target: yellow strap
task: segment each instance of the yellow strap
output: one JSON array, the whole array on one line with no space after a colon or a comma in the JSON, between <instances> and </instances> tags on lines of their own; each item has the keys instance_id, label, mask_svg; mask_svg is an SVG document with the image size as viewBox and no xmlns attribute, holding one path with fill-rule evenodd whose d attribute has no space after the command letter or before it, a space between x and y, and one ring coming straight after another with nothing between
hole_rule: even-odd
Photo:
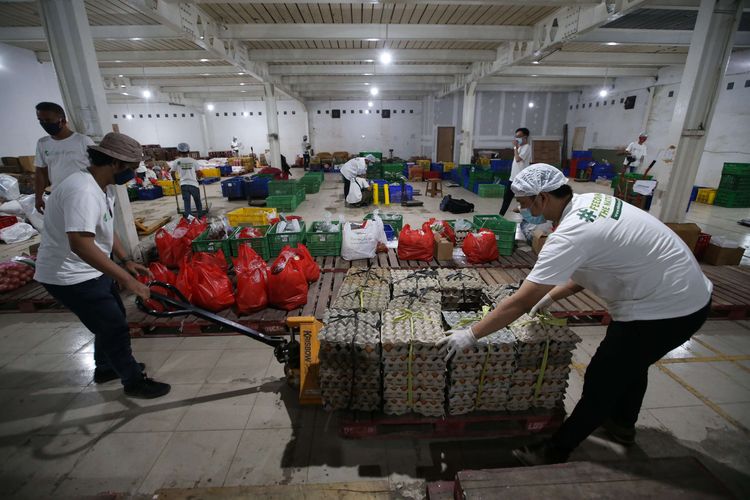
<instances>
[{"instance_id":1,"label":"yellow strap","mask_svg":"<svg viewBox=\"0 0 750 500\"><path fill-rule=\"evenodd\" d=\"M538 376L535 388L534 397L534 402L538 398L546 369L548 360L550 340L548 335L546 342L542 363L540 368L540 372Z\"/></svg>"},{"instance_id":2,"label":"yellow strap","mask_svg":"<svg viewBox=\"0 0 750 500\"><path fill-rule=\"evenodd\" d=\"M413 375L412 371L413 355L414 318L422 319L426 321L431 320L422 313L414 312L409 309L404 308L401 315L395 318L394 321L403 321L408 319L410 324L409 354L408 359L407 399L410 410L413 409Z\"/></svg>"}]
</instances>

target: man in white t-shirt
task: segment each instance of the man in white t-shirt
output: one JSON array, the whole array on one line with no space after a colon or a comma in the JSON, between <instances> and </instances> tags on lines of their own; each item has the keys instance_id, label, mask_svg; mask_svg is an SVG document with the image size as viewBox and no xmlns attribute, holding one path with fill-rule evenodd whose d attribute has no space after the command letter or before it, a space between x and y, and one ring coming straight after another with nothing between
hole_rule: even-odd
<instances>
[{"instance_id":1,"label":"man in white t-shirt","mask_svg":"<svg viewBox=\"0 0 750 500\"><path fill-rule=\"evenodd\" d=\"M629 172L636 172L643 164L647 155L647 148L645 144L648 137L645 131L638 135L638 142L631 142L621 154L626 156L624 161L624 165L629 168Z\"/></svg>"},{"instance_id":2,"label":"man in white t-shirt","mask_svg":"<svg viewBox=\"0 0 750 500\"><path fill-rule=\"evenodd\" d=\"M141 157L141 146L137 141L123 134L108 133L99 145L89 147L90 166L87 170L74 172L56 186L48 200L45 216L45 228L36 262L35 280L43 284L51 295L75 314L94 335L95 383L104 383L119 378L128 397L153 398L167 394L171 386L147 378L143 372L145 366L136 362L132 354L128 324L117 284L146 301L150 296L149 288L137 280L135 276L151 274L145 267L132 261L113 233L113 213L114 197L109 188L115 184L123 185L132 179ZM111 260L111 253L122 263L122 267Z\"/></svg>"},{"instance_id":3,"label":"man in white t-shirt","mask_svg":"<svg viewBox=\"0 0 750 500\"><path fill-rule=\"evenodd\" d=\"M179 175L179 179L184 205L184 217L187 218L192 215L191 204L191 199L195 202L197 218L202 216L202 205L200 197L200 192L196 169L196 161L188 155L190 148L187 143L180 143L177 147L180 157L173 162L171 166L171 172L175 172Z\"/></svg>"},{"instance_id":4,"label":"man in white t-shirt","mask_svg":"<svg viewBox=\"0 0 750 500\"><path fill-rule=\"evenodd\" d=\"M87 148L95 143L88 137L72 131L68 126L65 113L62 107L55 103L49 102L40 102L36 107L37 118L41 126L50 135L39 139L36 148L35 164L36 168L35 187L36 208L40 213L44 213L45 205L43 196L47 186L54 186L60 183L72 173L87 169L89 165Z\"/></svg>"},{"instance_id":5,"label":"man in white t-shirt","mask_svg":"<svg viewBox=\"0 0 750 500\"><path fill-rule=\"evenodd\" d=\"M515 133L515 138L513 142L514 158L511 171L510 179L511 183L516 176L524 169L530 165L532 152L529 140L530 132L528 128L523 127L517 129ZM514 197L513 189L507 188L504 193L504 197L500 213L503 217L508 209Z\"/></svg>"},{"instance_id":6,"label":"man in white t-shirt","mask_svg":"<svg viewBox=\"0 0 750 500\"><path fill-rule=\"evenodd\" d=\"M589 434L602 425L614 440L626 445L634 443L636 422L647 386L648 368L670 351L687 341L704 323L709 313L712 287L687 245L670 229L650 214L609 195L593 194L574 195L561 171L549 165L537 164L529 167L515 178L513 188L522 207L553 222L557 228L548 238L538 257L538 261L518 292L498 304L495 310L469 328L453 331L441 342L448 345L448 357L457 354L458 358L480 338L505 327L527 312L534 315L554 301L562 299L586 288L605 300L613 320L586 371L582 396L572 413L550 440L535 446L514 450L514 455L527 466L567 461L569 455Z\"/></svg>"},{"instance_id":7,"label":"man in white t-shirt","mask_svg":"<svg viewBox=\"0 0 750 500\"><path fill-rule=\"evenodd\" d=\"M367 167L378 160L372 155L368 155L364 157L356 157L351 159L340 167L340 172L343 178L344 184L344 197L345 203L349 193L352 180L355 181L356 177L364 177L367 172Z\"/></svg>"}]
</instances>

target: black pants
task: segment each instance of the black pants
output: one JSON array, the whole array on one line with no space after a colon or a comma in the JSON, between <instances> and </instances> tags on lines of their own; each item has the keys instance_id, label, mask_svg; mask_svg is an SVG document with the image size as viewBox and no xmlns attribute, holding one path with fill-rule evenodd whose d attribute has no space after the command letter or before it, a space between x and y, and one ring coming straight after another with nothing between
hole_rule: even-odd
<instances>
[{"instance_id":1,"label":"black pants","mask_svg":"<svg viewBox=\"0 0 750 500\"><path fill-rule=\"evenodd\" d=\"M511 188L512 184L506 186L503 201L500 212L500 215L504 216L508 209L511 203L515 196Z\"/></svg>"},{"instance_id":2,"label":"black pants","mask_svg":"<svg viewBox=\"0 0 750 500\"><path fill-rule=\"evenodd\" d=\"M94 335L94 356L96 368L114 370L120 377L123 385L128 385L144 378L141 369L132 355L131 344L125 309L114 281L103 274L98 278L86 281L78 284L65 286L44 284L44 286L51 295L74 313Z\"/></svg>"},{"instance_id":3,"label":"black pants","mask_svg":"<svg viewBox=\"0 0 750 500\"><path fill-rule=\"evenodd\" d=\"M620 322L615 321L610 324L606 334L586 370L582 395L571 415L551 438L552 444L564 451L572 451L608 418L625 427L633 427L636 423L647 387L649 366L686 341L703 325L709 314L710 303L703 308L687 316L660 320Z\"/></svg>"},{"instance_id":4,"label":"black pants","mask_svg":"<svg viewBox=\"0 0 750 500\"><path fill-rule=\"evenodd\" d=\"M351 183L351 181L342 176L344 180L344 198L345 202L348 195Z\"/></svg>"},{"instance_id":5,"label":"black pants","mask_svg":"<svg viewBox=\"0 0 750 500\"><path fill-rule=\"evenodd\" d=\"M303 168L304 170L308 170L309 169L310 161L310 155L308 154L303 154Z\"/></svg>"},{"instance_id":6,"label":"black pants","mask_svg":"<svg viewBox=\"0 0 750 500\"><path fill-rule=\"evenodd\" d=\"M184 210L183 214L185 218L187 218L192 215L199 218L202 216L202 205L199 188L191 185L182 185L181 189L184 205ZM196 212L193 214L191 207L191 198L195 203Z\"/></svg>"}]
</instances>

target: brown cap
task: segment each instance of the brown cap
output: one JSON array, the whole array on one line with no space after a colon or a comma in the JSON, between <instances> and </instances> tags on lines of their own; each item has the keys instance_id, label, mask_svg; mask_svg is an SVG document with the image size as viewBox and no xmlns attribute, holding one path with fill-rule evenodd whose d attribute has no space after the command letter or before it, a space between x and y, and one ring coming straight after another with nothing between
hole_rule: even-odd
<instances>
[{"instance_id":1,"label":"brown cap","mask_svg":"<svg viewBox=\"0 0 750 500\"><path fill-rule=\"evenodd\" d=\"M89 146L89 148L98 151L118 160L131 163L140 162L143 155L141 145L134 139L129 136L120 133L110 132L104 136L99 145Z\"/></svg>"}]
</instances>

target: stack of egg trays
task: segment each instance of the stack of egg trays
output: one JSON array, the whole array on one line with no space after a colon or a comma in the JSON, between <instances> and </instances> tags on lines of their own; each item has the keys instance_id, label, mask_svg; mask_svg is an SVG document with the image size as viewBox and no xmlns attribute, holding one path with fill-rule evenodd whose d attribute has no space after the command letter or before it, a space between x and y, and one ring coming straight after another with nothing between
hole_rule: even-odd
<instances>
[{"instance_id":1,"label":"stack of egg trays","mask_svg":"<svg viewBox=\"0 0 750 500\"><path fill-rule=\"evenodd\" d=\"M395 270L391 271L393 293L392 294L392 301L388 308L404 308L412 310L440 309L441 303L441 295L437 278L437 271L430 269L421 269L419 270Z\"/></svg>"},{"instance_id":2,"label":"stack of egg trays","mask_svg":"<svg viewBox=\"0 0 750 500\"><path fill-rule=\"evenodd\" d=\"M333 410L339 409L369 411L379 410L381 406L381 364L380 313L333 309L328 309L323 318L324 326L318 334L320 343L319 358L319 383L324 407Z\"/></svg>"},{"instance_id":3,"label":"stack of egg trays","mask_svg":"<svg viewBox=\"0 0 750 500\"><path fill-rule=\"evenodd\" d=\"M412 412L431 417L440 417L444 415L445 392L446 349L437 347L437 342L444 337L439 309L428 309L410 312L399 308L390 308L384 312L381 331L383 374L383 391L384 413L400 415ZM414 332L412 336L409 318L401 319L413 313ZM411 405L409 401L409 387L410 371L412 396ZM411 371L409 368L411 350Z\"/></svg>"},{"instance_id":4,"label":"stack of egg trays","mask_svg":"<svg viewBox=\"0 0 750 500\"><path fill-rule=\"evenodd\" d=\"M469 311L478 309L482 303L482 290L486 285L476 269L438 269L438 278L442 295L442 310L460 310Z\"/></svg>"},{"instance_id":5,"label":"stack of egg trays","mask_svg":"<svg viewBox=\"0 0 750 500\"><path fill-rule=\"evenodd\" d=\"M516 368L511 378L508 410L525 410L533 407L554 408L564 400L573 349L581 340L568 326L545 324L525 314L514 323L510 327L516 338L515 360ZM550 341L547 362L539 393L535 395L537 382L542 365L547 337Z\"/></svg>"},{"instance_id":6,"label":"stack of egg trays","mask_svg":"<svg viewBox=\"0 0 750 500\"><path fill-rule=\"evenodd\" d=\"M503 299L512 295L520 288L520 283L516 284L507 284L485 285L482 291L482 305L489 305L493 307Z\"/></svg>"},{"instance_id":7,"label":"stack of egg trays","mask_svg":"<svg viewBox=\"0 0 750 500\"><path fill-rule=\"evenodd\" d=\"M336 298L331 305L331 308L361 311L367 311L382 312L388 307L390 300L390 287L386 284L374 285L376 284L367 285L355 283L347 283L346 280L342 284Z\"/></svg>"},{"instance_id":8,"label":"stack of egg trays","mask_svg":"<svg viewBox=\"0 0 750 500\"><path fill-rule=\"evenodd\" d=\"M351 267L347 272L344 280L344 284L359 284L367 286L377 286L385 284L390 286L391 280L391 270L387 268L369 268Z\"/></svg>"},{"instance_id":9,"label":"stack of egg trays","mask_svg":"<svg viewBox=\"0 0 750 500\"><path fill-rule=\"evenodd\" d=\"M515 338L509 330L505 329L481 338L475 346L457 352L449 363L448 410L451 415L465 414L475 410L494 411L503 411L507 409L508 398L511 376L514 370L515 352L514 348Z\"/></svg>"}]
</instances>

